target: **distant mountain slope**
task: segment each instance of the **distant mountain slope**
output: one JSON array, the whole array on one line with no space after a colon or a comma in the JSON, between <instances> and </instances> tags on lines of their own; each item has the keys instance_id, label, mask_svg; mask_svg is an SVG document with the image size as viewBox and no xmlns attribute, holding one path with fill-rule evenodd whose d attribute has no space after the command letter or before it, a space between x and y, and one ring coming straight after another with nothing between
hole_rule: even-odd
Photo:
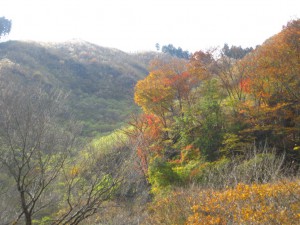
<instances>
[{"instance_id":1,"label":"distant mountain slope","mask_svg":"<svg viewBox=\"0 0 300 225\"><path fill-rule=\"evenodd\" d=\"M136 107L133 103L133 89L136 82L148 74L147 67L150 60L156 56L156 53L130 54L115 49L105 48L83 41L74 41L63 43L42 43L28 42L10 41L0 44L0 73L1 79L22 79L22 82L40 82L50 87L58 88L70 94L69 105L73 111L76 118L84 123L84 135L88 136L111 131L116 128L120 127L122 123Z\"/></svg>"}]
</instances>

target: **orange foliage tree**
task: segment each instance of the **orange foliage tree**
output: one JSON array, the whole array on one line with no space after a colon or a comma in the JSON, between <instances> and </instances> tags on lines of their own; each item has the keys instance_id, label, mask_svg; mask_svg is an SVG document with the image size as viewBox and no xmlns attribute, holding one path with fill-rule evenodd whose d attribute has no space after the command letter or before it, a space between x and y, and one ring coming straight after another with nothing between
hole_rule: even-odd
<instances>
[{"instance_id":1,"label":"orange foliage tree","mask_svg":"<svg viewBox=\"0 0 300 225\"><path fill-rule=\"evenodd\" d=\"M159 118L152 114L142 114L138 116L133 116L129 124L131 128L124 130L126 134L129 138L136 151L139 161L138 168L147 176L148 169L150 158L151 156L159 154L161 149L160 144L160 136L162 132L161 122L160 124Z\"/></svg>"},{"instance_id":2,"label":"orange foliage tree","mask_svg":"<svg viewBox=\"0 0 300 225\"><path fill-rule=\"evenodd\" d=\"M299 103L300 97L300 55L299 51L300 47L300 20L296 20L290 22L282 31L265 42L262 46L258 47L255 51L244 58L239 64L245 67L245 78L241 84L244 93L246 93L248 101L245 101L244 108L248 115L248 121L251 127L250 132L256 131L261 134L261 138L268 138L271 136L276 137L278 145L289 149L296 144L298 145L300 140L300 123L299 111L300 107Z\"/></svg>"},{"instance_id":3,"label":"orange foliage tree","mask_svg":"<svg viewBox=\"0 0 300 225\"><path fill-rule=\"evenodd\" d=\"M173 59L167 62L158 60L153 61L151 65L151 71L149 75L144 79L138 82L135 88L135 94L134 98L136 103L143 108L144 113L152 113L160 117L162 121L165 126L167 125L166 117L169 112L172 116L181 114L183 110L184 106L184 102L189 103L189 95L191 91L197 84L199 80L197 75L188 72L187 66L187 61L180 59Z\"/></svg>"},{"instance_id":4,"label":"orange foliage tree","mask_svg":"<svg viewBox=\"0 0 300 225\"><path fill-rule=\"evenodd\" d=\"M137 104L142 107L144 113L149 117L156 118L152 126L143 119L143 124L147 124L147 129L143 129L139 131L143 137L147 137L148 141L144 143L143 151L141 148L137 148L140 158L145 162L149 162L150 155L157 155L158 151L155 150L160 149L164 149L164 157L169 158L178 155L180 150L176 149L172 146L176 141L178 129L174 129L175 118L180 117L180 118L184 117L184 113L187 111L191 104L191 92L199 84L199 75L191 72L189 63L185 60L172 58L174 59L165 61L161 60L154 60L151 65L151 71L145 79L139 81L136 85L134 99ZM159 128L159 133L156 132L155 138L153 138L152 132L154 127ZM135 121L135 126L140 126L138 121ZM144 173L149 166L144 166ZM145 117L146 115L141 116Z\"/></svg>"}]
</instances>

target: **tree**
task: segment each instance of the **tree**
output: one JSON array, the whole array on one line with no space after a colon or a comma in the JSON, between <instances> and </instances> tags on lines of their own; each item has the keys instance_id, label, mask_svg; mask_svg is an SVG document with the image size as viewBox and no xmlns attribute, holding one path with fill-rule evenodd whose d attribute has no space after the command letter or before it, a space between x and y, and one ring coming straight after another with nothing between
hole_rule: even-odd
<instances>
[{"instance_id":1,"label":"tree","mask_svg":"<svg viewBox=\"0 0 300 225\"><path fill-rule=\"evenodd\" d=\"M254 50L253 49L252 47L243 49L241 46L232 46L229 48L228 44L224 44L224 46L221 53L230 58L237 59L241 59L250 52Z\"/></svg>"},{"instance_id":2,"label":"tree","mask_svg":"<svg viewBox=\"0 0 300 225\"><path fill-rule=\"evenodd\" d=\"M59 97L57 94L51 93L47 94L43 93L41 89L35 89L27 90L19 86L9 85L1 87L0 98L0 110L1 114L0 119L1 128L0 139L1 146L0 147L0 160L3 165L5 170L15 180L15 187L18 193L21 206L21 210L18 214L17 221L24 216L26 225L32 224L32 216L45 207L50 202L40 202L52 182L56 179L66 160L68 149L72 144L73 139L66 133L59 132L59 128L54 125L53 120L53 116L57 113Z\"/></svg>"},{"instance_id":3,"label":"tree","mask_svg":"<svg viewBox=\"0 0 300 225\"><path fill-rule=\"evenodd\" d=\"M59 194L60 205L54 214L48 217L52 225L68 225L66 224L76 225L100 211L103 203L113 199L122 180L121 173L119 170L124 160L124 149L117 148L107 153L91 146L86 147L88 148L82 150L76 157L69 158L62 171L59 181L62 185L57 185L57 191ZM119 153L122 149L123 153Z\"/></svg>"},{"instance_id":4,"label":"tree","mask_svg":"<svg viewBox=\"0 0 300 225\"><path fill-rule=\"evenodd\" d=\"M231 69L232 73L227 73L220 76L223 80L227 77L233 77L232 81L235 81L235 85L230 86L229 90L237 96L242 96L239 100L243 99L240 110L243 119L248 125L247 130L243 131L245 136L254 135L257 142L267 139L270 144L277 146L278 150L292 150L300 141L299 128L300 130L299 117L300 81L299 77L300 69L299 45L300 31L300 20L295 20L288 23L281 32L268 39L265 43L237 62ZM236 68L240 68L236 74Z\"/></svg>"},{"instance_id":5,"label":"tree","mask_svg":"<svg viewBox=\"0 0 300 225\"><path fill-rule=\"evenodd\" d=\"M1 188L6 194L10 194L13 210L6 210L11 215L5 219L7 224L18 223L23 220L25 225L31 225L35 221L56 225L69 224L75 225L98 212L104 202L111 200L121 180L119 171L117 169L122 161L122 158L107 154L97 155L95 151L90 151L83 149L79 154L76 148L81 146L76 137L80 131L79 126L71 120L69 114L65 109L64 104L67 96L51 89L46 90L37 83L31 84L22 84L15 81L10 83L1 81L0 86L0 182Z\"/></svg>"},{"instance_id":6,"label":"tree","mask_svg":"<svg viewBox=\"0 0 300 225\"><path fill-rule=\"evenodd\" d=\"M223 89L227 92L228 95L231 100L239 102L244 100L245 96L246 87L248 79L245 76L245 68L248 66L241 62L237 63L235 59L224 56L217 61L217 73L216 73L220 80L222 84Z\"/></svg>"},{"instance_id":7,"label":"tree","mask_svg":"<svg viewBox=\"0 0 300 225\"><path fill-rule=\"evenodd\" d=\"M134 98L136 103L143 108L144 112L149 114L150 113L154 114L160 118L165 128L167 128L167 119L176 116L183 115L184 107L189 104L189 95L193 88L197 85L199 80L197 75L189 73L187 67L187 62L182 59L175 58L167 61L160 60L156 60L152 62L150 74L145 79L138 81L138 82L135 88L135 94Z\"/></svg>"},{"instance_id":8,"label":"tree","mask_svg":"<svg viewBox=\"0 0 300 225\"><path fill-rule=\"evenodd\" d=\"M217 79L212 79L205 82L201 88L199 102L194 106L195 113L194 117L198 118L194 121L194 125L198 121L198 129L199 135L195 137L194 143L196 147L200 148L202 154L209 160L213 160L217 159L218 155L218 150L220 147L223 136L224 130L224 118L222 110L222 102L224 97L220 91L219 85Z\"/></svg>"},{"instance_id":9,"label":"tree","mask_svg":"<svg viewBox=\"0 0 300 225\"><path fill-rule=\"evenodd\" d=\"M4 17L0 17L0 40L1 38L2 37L9 34L11 30L11 20L9 20Z\"/></svg>"},{"instance_id":10,"label":"tree","mask_svg":"<svg viewBox=\"0 0 300 225\"><path fill-rule=\"evenodd\" d=\"M157 43L155 45L157 51L161 50L160 49L160 45L161 44Z\"/></svg>"},{"instance_id":11,"label":"tree","mask_svg":"<svg viewBox=\"0 0 300 225\"><path fill-rule=\"evenodd\" d=\"M133 115L131 121L129 122L130 128L125 130L124 131L128 138L130 142L132 147L136 153L137 157L139 158L138 165L139 170L141 170L146 177L148 172L148 168L150 157L157 154L161 150L160 145L160 135L162 134L162 130L161 123L158 117L152 114L142 114L140 115Z\"/></svg>"},{"instance_id":12,"label":"tree","mask_svg":"<svg viewBox=\"0 0 300 225\"><path fill-rule=\"evenodd\" d=\"M20 203L20 210L17 214L16 222L24 217L26 225L32 224L33 216L44 209L51 203L52 199L47 195L52 188L52 184L56 180L62 169L68 156L68 153L74 141L74 136L57 125L56 121L56 117L62 108L60 104L62 99L61 93L55 92L46 93L40 88L33 87L27 88L13 84L2 84L0 94L0 160L3 166L3 171L14 179L14 186L18 194L18 198Z\"/></svg>"},{"instance_id":13,"label":"tree","mask_svg":"<svg viewBox=\"0 0 300 225\"><path fill-rule=\"evenodd\" d=\"M137 104L142 107L145 113L157 115L161 120L165 127L167 127L167 113L172 111L171 110L172 103L174 92L171 87L165 84L163 78L158 74L154 73L150 73L145 79L138 81L135 88L135 92L134 99Z\"/></svg>"},{"instance_id":14,"label":"tree","mask_svg":"<svg viewBox=\"0 0 300 225\"><path fill-rule=\"evenodd\" d=\"M162 46L162 52L169 54L172 56L179 57L177 58L189 59L190 55L191 54L187 51L183 51L181 47L175 48L177 47L175 47L171 44L167 45Z\"/></svg>"},{"instance_id":15,"label":"tree","mask_svg":"<svg viewBox=\"0 0 300 225\"><path fill-rule=\"evenodd\" d=\"M177 148L181 149L181 156L185 147L190 146L194 149L200 149L201 155L208 160L215 160L218 156L218 150L221 145L222 140L225 129L224 128L224 113L222 107L222 102L224 97L220 89L220 85L217 79L213 78L202 82L200 87L194 90L196 99L192 104L188 111L181 118L177 118L176 123L173 124L172 130L177 133L178 139L176 143Z\"/></svg>"}]
</instances>

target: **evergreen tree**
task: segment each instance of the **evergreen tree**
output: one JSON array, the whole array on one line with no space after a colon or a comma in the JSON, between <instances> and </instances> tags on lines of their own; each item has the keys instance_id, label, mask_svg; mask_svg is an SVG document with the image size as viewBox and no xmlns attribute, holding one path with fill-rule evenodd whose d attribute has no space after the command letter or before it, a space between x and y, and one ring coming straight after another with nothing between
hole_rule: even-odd
<instances>
[{"instance_id":1,"label":"evergreen tree","mask_svg":"<svg viewBox=\"0 0 300 225\"><path fill-rule=\"evenodd\" d=\"M2 37L9 34L11 30L11 20L9 20L4 17L0 17L0 40L1 38Z\"/></svg>"}]
</instances>

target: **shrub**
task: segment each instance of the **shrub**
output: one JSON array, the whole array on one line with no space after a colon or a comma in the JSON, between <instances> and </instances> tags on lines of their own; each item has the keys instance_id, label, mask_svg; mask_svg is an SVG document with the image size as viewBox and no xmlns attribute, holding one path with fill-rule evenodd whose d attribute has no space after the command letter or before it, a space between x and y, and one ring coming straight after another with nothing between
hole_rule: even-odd
<instances>
[{"instance_id":1,"label":"shrub","mask_svg":"<svg viewBox=\"0 0 300 225\"><path fill-rule=\"evenodd\" d=\"M176 172L172 169L172 165L168 162L159 157L155 157L150 162L148 174L149 178L148 177L149 182L152 186L152 191L153 193L157 193L162 189L170 187L173 184L179 184L180 182L180 178Z\"/></svg>"},{"instance_id":2,"label":"shrub","mask_svg":"<svg viewBox=\"0 0 300 225\"><path fill-rule=\"evenodd\" d=\"M210 190L200 192L199 196L198 203L192 206L193 213L188 219L186 223L187 225L210 224L299 224L300 218L300 180L294 181L280 181L276 183L246 185L241 183L234 188L227 189L223 191L218 191Z\"/></svg>"},{"instance_id":3,"label":"shrub","mask_svg":"<svg viewBox=\"0 0 300 225\"><path fill-rule=\"evenodd\" d=\"M148 207L148 214L143 224L168 225L168 224L177 225L195 225L218 224L229 224L236 225L241 224L245 225L264 224L299 224L300 218L300 179L292 181L280 180L274 183L260 184L254 184L250 185L241 183L232 188L226 188L221 190L211 189L204 189L201 187L192 187L184 189L177 189L166 195L162 196L156 196L156 199Z\"/></svg>"}]
</instances>

